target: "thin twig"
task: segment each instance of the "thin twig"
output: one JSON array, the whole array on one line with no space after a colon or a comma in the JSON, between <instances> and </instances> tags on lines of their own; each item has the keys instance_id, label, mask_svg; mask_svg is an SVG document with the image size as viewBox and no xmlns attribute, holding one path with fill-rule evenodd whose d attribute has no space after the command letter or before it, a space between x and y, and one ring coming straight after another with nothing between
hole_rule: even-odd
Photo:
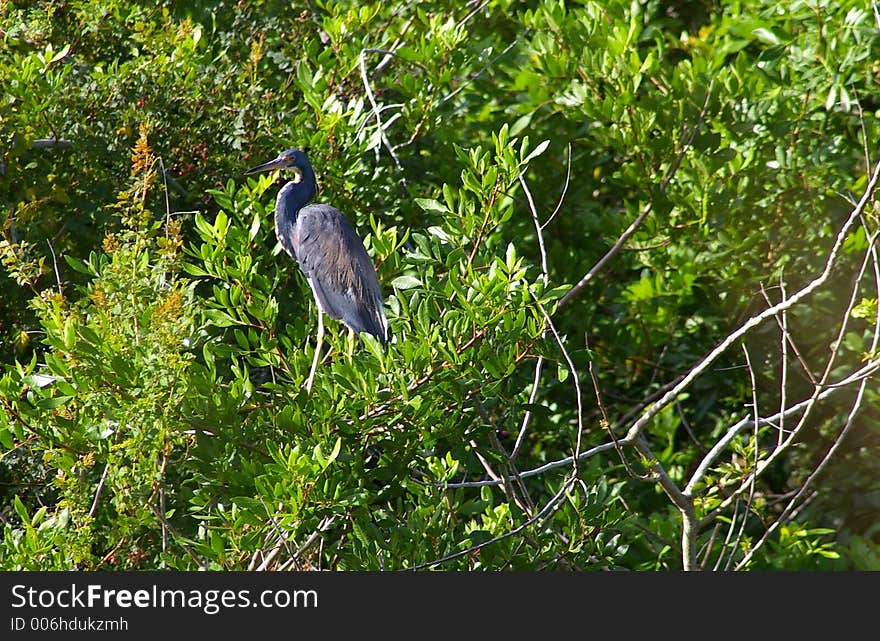
<instances>
[{"instance_id":1,"label":"thin twig","mask_svg":"<svg viewBox=\"0 0 880 641\"><path fill-rule=\"evenodd\" d=\"M648 480L649 477L637 474L631 467L621 446L610 424L602 398L600 388L597 377L594 370L594 359L589 358L588 365L588 370L594 389L601 418L602 427L608 432L614 444L621 461L630 477L642 480ZM589 340L588 335L585 331L584 335L585 347L589 352Z\"/></svg>"},{"instance_id":2,"label":"thin twig","mask_svg":"<svg viewBox=\"0 0 880 641\"><path fill-rule=\"evenodd\" d=\"M801 353L791 334L788 331L787 308L784 308L776 317L776 321L782 333L784 342L781 349L784 361L787 356L787 347L791 347L796 359L801 366L807 378L812 385L818 384L818 380L812 372L804 357ZM769 307L774 305L762 283L759 291ZM785 302L787 295L784 280L780 276L780 287L781 297L780 302Z\"/></svg>"},{"instance_id":3,"label":"thin twig","mask_svg":"<svg viewBox=\"0 0 880 641\"><path fill-rule=\"evenodd\" d=\"M484 2L471 11L461 20L457 24L458 26L462 26L465 24L478 13L482 11L489 3L490 0L484 0ZM467 6L469 7L475 5L476 1L470 2Z\"/></svg>"},{"instance_id":4,"label":"thin twig","mask_svg":"<svg viewBox=\"0 0 880 641\"><path fill-rule=\"evenodd\" d=\"M752 408L754 429L753 434L754 459L753 468L757 472L760 452L758 439L759 433L760 412L758 408L757 387L754 370L747 347L743 342L742 347L746 362L752 394ZM753 473L749 475L751 481L739 529L731 545L731 552L724 570L729 570L734 558L733 551L739 548L752 507L754 498L757 474Z\"/></svg>"},{"instance_id":5,"label":"thin twig","mask_svg":"<svg viewBox=\"0 0 880 641\"><path fill-rule=\"evenodd\" d=\"M571 458L571 464L573 468L573 474L576 479L578 472L578 467L583 431L583 417L582 394L578 372L565 346L564 342L558 332L550 316L539 301L532 294L533 300L544 317L544 322L551 331L562 353L564 359L569 369L575 391L576 397L577 414L576 419L577 431L576 442L573 454Z\"/></svg>"},{"instance_id":6,"label":"thin twig","mask_svg":"<svg viewBox=\"0 0 880 641\"><path fill-rule=\"evenodd\" d=\"M721 547L721 550L712 571L717 571L720 567L725 555L725 550L730 549L730 543L737 520L740 502L737 500L734 504L733 513L730 520L724 542ZM731 557L736 551L731 549L730 553Z\"/></svg>"},{"instance_id":7,"label":"thin twig","mask_svg":"<svg viewBox=\"0 0 880 641\"><path fill-rule=\"evenodd\" d=\"M88 513L89 517L94 518L95 514L96 514L99 498L106 480L109 469L109 463L106 463L104 469L96 490L91 507Z\"/></svg>"},{"instance_id":8,"label":"thin twig","mask_svg":"<svg viewBox=\"0 0 880 641\"><path fill-rule=\"evenodd\" d=\"M545 287L548 283L548 262L543 235L541 231L543 228L540 222L532 195L525 180L524 175L520 174L518 178L527 200L534 225L536 229L536 234L540 256L542 270L541 277Z\"/></svg>"},{"instance_id":9,"label":"thin twig","mask_svg":"<svg viewBox=\"0 0 880 641\"><path fill-rule=\"evenodd\" d=\"M572 146L570 140L567 145L567 165L566 176L560 197L554 210L545 222L540 225L541 230L545 229L553 220L559 212L562 206L570 184L572 159Z\"/></svg>"},{"instance_id":10,"label":"thin twig","mask_svg":"<svg viewBox=\"0 0 880 641\"><path fill-rule=\"evenodd\" d=\"M816 479L827 466L852 428L856 416L861 406L868 379L863 377L860 383L845 424L822 459L813 471L801 485L799 490L776 520L750 549L735 569L743 568L779 525L788 521L792 513ZM872 260L875 290L880 298L880 265L876 245L873 241L877 237L874 233L868 252ZM878 307L874 321L874 329L872 341L869 352L875 354L880 340L880 305ZM847 316L852 309L852 305L847 308Z\"/></svg>"},{"instance_id":11,"label":"thin twig","mask_svg":"<svg viewBox=\"0 0 880 641\"><path fill-rule=\"evenodd\" d=\"M880 371L880 361L873 360L835 384L826 384L818 395L812 395L808 398L788 408L783 412L779 412L769 417L758 419L761 425L775 426L782 416L789 417L804 411L814 403L822 400L858 381L866 379ZM684 491L685 495L691 495L710 467L729 444L742 430L752 427L754 420L752 416L748 416L730 427L725 435L720 439L716 443L703 458L686 485Z\"/></svg>"},{"instance_id":12,"label":"thin twig","mask_svg":"<svg viewBox=\"0 0 880 641\"><path fill-rule=\"evenodd\" d=\"M539 216L531 193L523 175L519 175L519 180L527 200L529 209L536 232L541 260L542 270L541 278L546 288L549 282L548 261ZM515 460L524 441L532 414L529 408L524 414L513 450L510 455L510 461ZM533 405L537 398L544 361L543 356L539 356L536 364L534 377L529 399L529 405ZM542 339L546 334L546 328L542 333Z\"/></svg>"},{"instance_id":13,"label":"thin twig","mask_svg":"<svg viewBox=\"0 0 880 641\"><path fill-rule=\"evenodd\" d=\"M515 460L518 455L525 438L532 414L530 409L524 413L517 436L514 447L510 455L510 460ZM543 355L537 358L533 381L528 402L530 406L535 403L539 389L540 382L544 360Z\"/></svg>"},{"instance_id":14,"label":"thin twig","mask_svg":"<svg viewBox=\"0 0 880 641\"><path fill-rule=\"evenodd\" d=\"M176 531L159 511L159 510L150 503L145 506L149 509L172 534L176 538L175 542L196 562L200 569L204 569L206 566L205 562L188 546L182 542L182 536Z\"/></svg>"},{"instance_id":15,"label":"thin twig","mask_svg":"<svg viewBox=\"0 0 880 641\"><path fill-rule=\"evenodd\" d=\"M60 272L58 265L57 259L52 242L47 238L47 243L49 247L52 258L53 264L59 295L64 296Z\"/></svg>"},{"instance_id":16,"label":"thin twig","mask_svg":"<svg viewBox=\"0 0 880 641\"><path fill-rule=\"evenodd\" d=\"M455 96L463 90L495 64L510 51L513 47L517 45L522 38L529 34L528 30L521 34L496 56L492 59L483 67L478 71L470 74L467 80L463 82L454 90L440 99L437 105L442 105Z\"/></svg>"},{"instance_id":17,"label":"thin twig","mask_svg":"<svg viewBox=\"0 0 880 641\"><path fill-rule=\"evenodd\" d=\"M705 446L694 432L690 425L690 423L686 417L680 402L676 401L675 406L679 416L682 425L685 429L693 443L698 447L701 453L705 454L707 450Z\"/></svg>"},{"instance_id":18,"label":"thin twig","mask_svg":"<svg viewBox=\"0 0 880 641\"><path fill-rule=\"evenodd\" d=\"M607 263L619 253L629 239L653 210L653 201L648 201L638 216L627 228L608 251L587 273L580 281L559 300L558 307L564 306L582 290L604 267ZM708 87L704 104L694 126L687 128L684 134L681 148L663 177L657 186L656 193L664 192L675 175L683 160L705 116L711 96L714 80L712 80Z\"/></svg>"},{"instance_id":19,"label":"thin twig","mask_svg":"<svg viewBox=\"0 0 880 641\"><path fill-rule=\"evenodd\" d=\"M672 402L698 377L733 344L767 319L791 307L810 295L827 281L836 262L837 257L852 226L861 216L875 190L880 173L880 164L872 173L872 178L859 202L837 234L830 250L823 271L808 284L786 300L755 315L732 332L682 378L680 382L642 413L629 429L627 438L632 441L659 412Z\"/></svg>"},{"instance_id":20,"label":"thin twig","mask_svg":"<svg viewBox=\"0 0 880 641\"><path fill-rule=\"evenodd\" d=\"M397 167L401 172L401 181L405 187L406 181L405 176L402 175L402 165L398 156L387 137L383 123L381 114L372 89L367 72L365 55L368 53L379 53L388 54L390 51L374 49L364 49L360 51L359 62L361 75L365 90L376 120L379 133L382 142L388 151ZM379 151L377 146L376 151L376 159L379 160Z\"/></svg>"},{"instance_id":21,"label":"thin twig","mask_svg":"<svg viewBox=\"0 0 880 641\"><path fill-rule=\"evenodd\" d=\"M473 554L483 548L519 534L532 525L542 520L560 508L563 495L567 492L576 477L572 475L565 480L560 488L535 515L512 529L498 536L474 545L466 549L449 554L434 560L412 566L411 570L418 570L441 565L452 560ZM450 488L454 484L449 484Z\"/></svg>"}]
</instances>

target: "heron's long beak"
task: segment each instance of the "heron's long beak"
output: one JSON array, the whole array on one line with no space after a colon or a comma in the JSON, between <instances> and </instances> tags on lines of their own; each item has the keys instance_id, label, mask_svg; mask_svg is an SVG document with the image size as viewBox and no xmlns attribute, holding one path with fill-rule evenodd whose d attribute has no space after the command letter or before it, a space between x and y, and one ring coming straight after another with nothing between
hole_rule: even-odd
<instances>
[{"instance_id":1,"label":"heron's long beak","mask_svg":"<svg viewBox=\"0 0 880 641\"><path fill-rule=\"evenodd\" d=\"M246 175L287 167L289 166L289 159L280 156L272 160L252 168L243 173Z\"/></svg>"}]
</instances>

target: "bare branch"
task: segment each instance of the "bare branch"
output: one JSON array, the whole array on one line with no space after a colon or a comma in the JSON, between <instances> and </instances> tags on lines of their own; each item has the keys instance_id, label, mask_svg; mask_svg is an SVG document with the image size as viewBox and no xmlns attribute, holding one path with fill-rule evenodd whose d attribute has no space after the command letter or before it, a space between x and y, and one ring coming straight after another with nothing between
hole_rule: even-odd
<instances>
[{"instance_id":1,"label":"bare branch","mask_svg":"<svg viewBox=\"0 0 880 641\"><path fill-rule=\"evenodd\" d=\"M753 469L757 471L760 452L760 447L758 438L759 432L760 413L758 407L757 388L754 370L747 347L743 342L742 347L746 361L752 394L753 426L754 424L753 438L754 458ZM750 476L749 492L744 508L738 531L730 546L731 553L724 570L729 570L734 558L734 551L739 548L752 507L754 498L757 475L753 472Z\"/></svg>"},{"instance_id":2,"label":"bare branch","mask_svg":"<svg viewBox=\"0 0 880 641\"><path fill-rule=\"evenodd\" d=\"M746 334L769 318L794 305L810 295L827 281L843 244L851 228L863 213L876 187L880 171L880 164L874 170L862 197L838 232L829 253L823 271L807 285L786 300L773 306L754 316L731 333L683 377L681 381L650 407L635 421L628 431L627 440L632 441L658 413L677 398L681 393L732 345Z\"/></svg>"},{"instance_id":3,"label":"bare branch","mask_svg":"<svg viewBox=\"0 0 880 641\"><path fill-rule=\"evenodd\" d=\"M561 195L554 210L545 222L540 225L540 227L543 231L553 220L560 210L564 201L570 183L572 158L572 146L570 140L567 146L567 165L566 176Z\"/></svg>"},{"instance_id":4,"label":"bare branch","mask_svg":"<svg viewBox=\"0 0 880 641\"><path fill-rule=\"evenodd\" d=\"M518 455L525 438L532 414L531 410L527 410L524 414L522 420L514 447L510 455L510 460L515 460ZM536 363L534 377L528 403L532 405L535 403L539 389L540 382L544 361L544 357L538 357Z\"/></svg>"},{"instance_id":5,"label":"bare branch","mask_svg":"<svg viewBox=\"0 0 880 641\"><path fill-rule=\"evenodd\" d=\"M451 99L463 90L495 64L510 51L513 47L517 45L520 41L529 32L523 32L506 47L496 56L492 59L483 67L480 70L469 75L466 81L462 82L458 87L448 94L443 97L438 101L438 105L442 105Z\"/></svg>"},{"instance_id":6,"label":"bare branch","mask_svg":"<svg viewBox=\"0 0 880 641\"><path fill-rule=\"evenodd\" d=\"M109 469L109 463L106 463L97 487L95 493L92 504L88 513L89 517L94 518L96 513L100 495L107 477Z\"/></svg>"},{"instance_id":7,"label":"bare branch","mask_svg":"<svg viewBox=\"0 0 880 641\"><path fill-rule=\"evenodd\" d=\"M534 301L544 317L545 324L549 327L555 338L569 369L575 390L577 411L576 421L577 427L576 443L573 456L571 458L571 464L573 468L573 475L577 478L578 470L578 465L583 433L583 417L582 394L577 370L565 346L564 342L558 332L549 315L542 305L533 296Z\"/></svg>"},{"instance_id":8,"label":"bare branch","mask_svg":"<svg viewBox=\"0 0 880 641\"><path fill-rule=\"evenodd\" d=\"M53 244L51 240L47 239L47 243L49 247L52 258L54 271L59 294L63 297L64 293L62 283L60 272L58 265L56 254L54 250Z\"/></svg>"},{"instance_id":9,"label":"bare branch","mask_svg":"<svg viewBox=\"0 0 880 641\"><path fill-rule=\"evenodd\" d=\"M762 547L772 533L782 524L788 522L798 504L803 500L817 478L826 467L835 454L853 426L855 417L861 407L868 378L862 378L845 424L829 449L814 470L802 484L798 491L775 521L749 550L737 566L737 570L744 567L751 559L756 551ZM871 258L875 285L875 290L880 298L880 265L875 241L877 237L876 233L872 237L868 254ZM875 353L880 343L880 305L877 310L874 322L874 330L869 353ZM853 306L852 301L846 312L848 316Z\"/></svg>"},{"instance_id":10,"label":"bare branch","mask_svg":"<svg viewBox=\"0 0 880 641\"><path fill-rule=\"evenodd\" d=\"M533 198L523 175L521 174L518 178L527 200L536 231L536 235L540 254L542 270L542 279L546 287L548 281L548 264L542 229Z\"/></svg>"},{"instance_id":11,"label":"bare branch","mask_svg":"<svg viewBox=\"0 0 880 641\"><path fill-rule=\"evenodd\" d=\"M523 175L519 175L519 180L527 199L529 209L536 232L541 259L542 271L541 278L546 288L549 280L547 256L542 232L543 228L539 220L539 216L531 193ZM513 450L509 457L511 461L515 460L524 441L532 414L531 410L527 410L524 414ZM539 356L536 364L534 377L529 399L529 405L534 404L537 397L544 360L543 356ZM542 335L547 335L545 329Z\"/></svg>"},{"instance_id":12,"label":"bare branch","mask_svg":"<svg viewBox=\"0 0 880 641\"><path fill-rule=\"evenodd\" d=\"M759 419L759 425L765 425L776 426L781 418L794 416L804 411L815 402L823 400L857 381L865 379L880 371L880 360L872 360L865 365L837 383L833 384L826 384L818 395L813 396L769 417ZM754 418L750 416L741 420L729 428L726 434L720 439L715 444L703 458L699 465L692 475L684 490L684 494L691 495L696 487L702 480L709 468L735 437L743 430L754 426Z\"/></svg>"},{"instance_id":13,"label":"bare branch","mask_svg":"<svg viewBox=\"0 0 880 641\"><path fill-rule=\"evenodd\" d=\"M609 434L620 458L622 463L630 476L642 480L648 480L648 477L637 474L631 467L621 446L609 422L602 398L597 376L595 375L593 359L588 360L588 370L594 389L599 410L602 418L601 420L602 426ZM588 335L585 331L585 345L589 351L589 342Z\"/></svg>"},{"instance_id":14,"label":"bare branch","mask_svg":"<svg viewBox=\"0 0 880 641\"><path fill-rule=\"evenodd\" d=\"M402 165L393 147L387 137L385 130L386 125L383 125L383 120L370 83L366 67L365 57L367 53L382 53L386 54L393 53L385 50L373 49L364 49L360 51L359 60L359 64L361 73L362 81L376 121L381 140L391 156L398 169L402 171ZM379 155L378 146L376 149L376 156L378 161ZM405 185L405 176L402 179Z\"/></svg>"},{"instance_id":15,"label":"bare branch","mask_svg":"<svg viewBox=\"0 0 880 641\"><path fill-rule=\"evenodd\" d=\"M633 445L643 456L651 462L652 471L656 474L661 487L673 503L679 510L682 517L682 566L685 571L696 570L696 535L698 531L693 501L691 497L683 494L674 481L670 478L658 459L651 450L643 434L639 434L634 440Z\"/></svg>"},{"instance_id":16,"label":"bare branch","mask_svg":"<svg viewBox=\"0 0 880 641\"><path fill-rule=\"evenodd\" d=\"M619 253L629 239L641 225L653 209L653 201L648 201L637 217L620 236L611 248L606 253L580 281L559 300L558 307L562 307L579 293L604 267L609 261ZM686 127L684 134L681 148L657 186L656 192L661 193L665 191L680 166L707 111L712 91L714 81L710 81L703 107L693 127Z\"/></svg>"}]
</instances>

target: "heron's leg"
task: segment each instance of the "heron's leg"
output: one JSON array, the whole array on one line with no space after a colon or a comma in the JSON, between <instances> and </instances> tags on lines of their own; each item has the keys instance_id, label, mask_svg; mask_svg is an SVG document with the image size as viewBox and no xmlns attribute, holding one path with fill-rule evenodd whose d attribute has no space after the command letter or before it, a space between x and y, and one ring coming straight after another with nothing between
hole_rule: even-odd
<instances>
[{"instance_id":1,"label":"heron's leg","mask_svg":"<svg viewBox=\"0 0 880 641\"><path fill-rule=\"evenodd\" d=\"M324 335L323 313L319 308L318 313L318 325L315 350L311 369L306 384L306 388L307 392L310 392L313 383L314 377L318 364Z\"/></svg>"}]
</instances>

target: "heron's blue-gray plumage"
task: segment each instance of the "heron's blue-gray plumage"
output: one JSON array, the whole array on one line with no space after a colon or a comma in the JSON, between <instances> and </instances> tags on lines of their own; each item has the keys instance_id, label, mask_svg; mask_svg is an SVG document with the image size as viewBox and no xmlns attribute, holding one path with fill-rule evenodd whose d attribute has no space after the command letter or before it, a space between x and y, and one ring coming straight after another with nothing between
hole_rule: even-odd
<instances>
[{"instance_id":1,"label":"heron's blue-gray plumage","mask_svg":"<svg viewBox=\"0 0 880 641\"><path fill-rule=\"evenodd\" d=\"M389 331L379 281L372 263L361 240L348 220L334 207L323 204L306 204L313 198L316 188L314 172L305 155L300 150L288 150L273 161L252 169L248 173L285 166L295 168L298 178L287 183L280 189L276 199L275 220L276 234L280 244L290 256L296 260L309 283L321 312L341 321L355 332L369 332L384 343L389 340Z\"/></svg>"},{"instance_id":2,"label":"heron's blue-gray plumage","mask_svg":"<svg viewBox=\"0 0 880 641\"><path fill-rule=\"evenodd\" d=\"M388 327L384 312L379 281L372 263L361 240L348 220L334 207L322 204L306 205L299 210L293 234L293 246L296 259L309 282L318 303L322 310L333 318L340 320L356 332L368 332L384 342L388 341Z\"/></svg>"}]
</instances>

